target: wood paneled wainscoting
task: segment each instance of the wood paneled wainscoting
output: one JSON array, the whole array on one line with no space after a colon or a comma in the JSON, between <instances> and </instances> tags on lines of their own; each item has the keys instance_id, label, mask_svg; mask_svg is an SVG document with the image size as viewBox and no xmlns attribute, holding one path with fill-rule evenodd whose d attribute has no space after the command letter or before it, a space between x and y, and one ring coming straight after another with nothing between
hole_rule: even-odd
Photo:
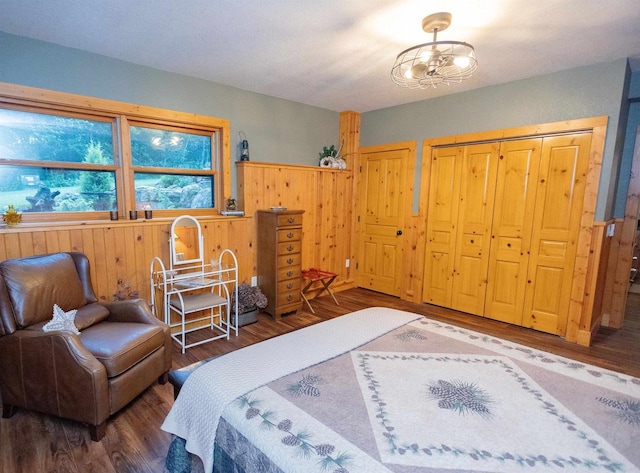
<instances>
[{"instance_id":1,"label":"wood paneled wainscoting","mask_svg":"<svg viewBox=\"0 0 640 473\"><path fill-rule=\"evenodd\" d=\"M353 265L347 266L347 260L354 261L353 235L354 229L353 202L355 198L353 190L353 169L340 170L310 166L289 165L255 162L237 162L238 193L241 207L247 216L255 216L257 210L268 209L273 206L286 207L290 210L304 210L301 259L303 269L313 267L339 274L331 289L341 290L355 287ZM259 236L260 228L255 228L254 242Z\"/></svg>"},{"instance_id":2,"label":"wood paneled wainscoting","mask_svg":"<svg viewBox=\"0 0 640 473\"><path fill-rule=\"evenodd\" d=\"M172 220L163 218L150 220L95 222L80 224L22 224L16 227L0 229L0 260L65 251L78 251L86 254L90 261L92 284L99 300L112 301L117 291L129 286L129 291L138 291L140 297L150 300L149 270L151 259L158 255L169 265L169 233ZM218 256L221 250L229 248L239 256L239 280L250 281L251 276L255 274L255 253L253 218L204 217L199 219L202 225L205 244L205 261Z\"/></svg>"},{"instance_id":3,"label":"wood paneled wainscoting","mask_svg":"<svg viewBox=\"0 0 640 473\"><path fill-rule=\"evenodd\" d=\"M277 165L266 163L238 163L239 199L246 217L198 216L203 229L205 244L205 261L217 256L225 248L231 249L238 257L240 281L250 282L252 276L257 275L257 239L259 235L255 217L256 210L277 206L285 206L291 209L305 210L303 233L302 268L316 267L339 274L331 289L341 290L354 287L352 268L346 266L346 259L353 260L352 220L353 192L352 170L337 170L308 166ZM113 300L115 293L126 285L145 299L150 300L149 266L153 256L160 256L168 265L170 218L147 220L94 221L82 223L24 223L14 227L0 228L0 260L64 251L81 251L90 259L92 283L99 299L105 301Z\"/></svg>"}]
</instances>

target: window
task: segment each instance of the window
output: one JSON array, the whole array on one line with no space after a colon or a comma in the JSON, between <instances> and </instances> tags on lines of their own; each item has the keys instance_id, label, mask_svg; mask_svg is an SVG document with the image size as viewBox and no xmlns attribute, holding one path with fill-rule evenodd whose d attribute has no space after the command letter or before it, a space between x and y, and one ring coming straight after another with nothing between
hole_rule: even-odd
<instances>
[{"instance_id":1,"label":"window","mask_svg":"<svg viewBox=\"0 0 640 473\"><path fill-rule=\"evenodd\" d=\"M0 83L0 210L10 204L23 213L23 221L90 220L107 219L109 210L118 210L122 217L130 210L153 209L156 216L174 216L180 213L205 214L217 213L217 204L229 196L229 152L221 145L228 134L228 120L115 102L4 84ZM45 95L49 101L38 100Z\"/></svg>"},{"instance_id":2,"label":"window","mask_svg":"<svg viewBox=\"0 0 640 473\"><path fill-rule=\"evenodd\" d=\"M155 209L203 208L214 207L214 177L211 173L212 167L212 145L215 135L165 127L154 127L148 124L136 124L129 126L136 199L137 205Z\"/></svg>"},{"instance_id":3,"label":"window","mask_svg":"<svg viewBox=\"0 0 640 473\"><path fill-rule=\"evenodd\" d=\"M113 130L115 120L54 115L17 109L0 109L0 157L2 161L0 168L0 209L12 203L18 211L35 212L73 211L84 212L117 209Z\"/></svg>"}]
</instances>

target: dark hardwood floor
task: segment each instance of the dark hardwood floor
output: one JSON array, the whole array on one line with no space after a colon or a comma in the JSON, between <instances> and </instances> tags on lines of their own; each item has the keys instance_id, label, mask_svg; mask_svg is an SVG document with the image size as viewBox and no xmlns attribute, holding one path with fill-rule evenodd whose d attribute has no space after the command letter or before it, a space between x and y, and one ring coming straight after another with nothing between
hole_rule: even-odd
<instances>
[{"instance_id":1,"label":"dark hardwood floor","mask_svg":"<svg viewBox=\"0 0 640 473\"><path fill-rule=\"evenodd\" d=\"M153 385L107 422L106 437L100 442L91 442L87 427L78 423L19 409L11 419L0 419L0 473L65 472L87 473L162 472L170 436L159 428L173 403L172 385ZM640 294L629 294L624 328L620 330L602 328L590 348L568 343L558 337L424 304L414 304L392 297L361 289L353 289L336 294L340 305L336 306L328 295L311 302L317 314L313 314L306 308L275 323L268 315L260 314L258 322L241 328L239 336L227 341L216 341L191 348L183 355L174 343L174 368L182 367L209 356L223 354L268 338L370 306L385 306L418 313L474 330L617 371L640 377Z\"/></svg>"}]
</instances>

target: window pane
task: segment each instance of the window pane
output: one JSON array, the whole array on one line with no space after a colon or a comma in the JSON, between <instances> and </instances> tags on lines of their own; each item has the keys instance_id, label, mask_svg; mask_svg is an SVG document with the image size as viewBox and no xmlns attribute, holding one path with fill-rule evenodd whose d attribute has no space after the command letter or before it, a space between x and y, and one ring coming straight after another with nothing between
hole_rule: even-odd
<instances>
[{"instance_id":1,"label":"window pane","mask_svg":"<svg viewBox=\"0 0 640 473\"><path fill-rule=\"evenodd\" d=\"M134 176L137 208L166 209L212 208L214 204L213 198L214 192L213 178L209 176L194 176L169 174L135 173Z\"/></svg>"},{"instance_id":2,"label":"window pane","mask_svg":"<svg viewBox=\"0 0 640 473\"><path fill-rule=\"evenodd\" d=\"M114 164L112 127L110 122L106 122L64 117L16 110L0 109L0 158L16 160L56 161L77 163L92 162L96 164ZM99 150L99 161L90 161L92 152L95 160L95 149Z\"/></svg>"},{"instance_id":3,"label":"window pane","mask_svg":"<svg viewBox=\"0 0 640 473\"><path fill-rule=\"evenodd\" d=\"M134 166L147 167L157 167L187 169L212 170L211 141L211 136L198 134L134 126L130 126L132 159Z\"/></svg>"},{"instance_id":4,"label":"window pane","mask_svg":"<svg viewBox=\"0 0 640 473\"><path fill-rule=\"evenodd\" d=\"M115 173L108 171L83 171L20 166L4 166L0 167L0 209L4 209L10 204L15 206L16 210L23 212L66 212L103 211L117 208L115 188Z\"/></svg>"}]
</instances>

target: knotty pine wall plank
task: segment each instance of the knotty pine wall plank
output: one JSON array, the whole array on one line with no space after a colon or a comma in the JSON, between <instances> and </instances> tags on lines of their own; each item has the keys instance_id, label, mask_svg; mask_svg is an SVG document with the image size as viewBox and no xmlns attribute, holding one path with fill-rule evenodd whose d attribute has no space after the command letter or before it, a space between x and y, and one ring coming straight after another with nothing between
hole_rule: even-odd
<instances>
[{"instance_id":1,"label":"knotty pine wall plank","mask_svg":"<svg viewBox=\"0 0 640 473\"><path fill-rule=\"evenodd\" d=\"M353 254L351 232L353 228L352 221L353 183L351 170L337 170L317 167L250 162L237 162L239 199L247 216L254 216L258 209L268 209L273 206L282 206L292 209L305 211L303 218L302 263L303 268L316 267L338 273L338 277L333 287L337 288L354 286L349 268L345 268L345 260Z\"/></svg>"},{"instance_id":2,"label":"knotty pine wall plank","mask_svg":"<svg viewBox=\"0 0 640 473\"><path fill-rule=\"evenodd\" d=\"M103 222L56 227L52 225L43 229L41 225L20 225L15 228L0 229L0 260L65 251L78 251L84 253L90 261L92 284L99 300L111 302L118 288L118 280L130 285L131 289L139 292L140 296L148 300L150 296L149 267L153 256L160 256L168 268L170 219L152 221L107 223ZM255 273L255 252L253 248L253 219L243 218L200 218L201 224L205 229L205 255L217 257L222 249L230 247L236 254L239 264L239 278L248 282Z\"/></svg>"}]
</instances>

